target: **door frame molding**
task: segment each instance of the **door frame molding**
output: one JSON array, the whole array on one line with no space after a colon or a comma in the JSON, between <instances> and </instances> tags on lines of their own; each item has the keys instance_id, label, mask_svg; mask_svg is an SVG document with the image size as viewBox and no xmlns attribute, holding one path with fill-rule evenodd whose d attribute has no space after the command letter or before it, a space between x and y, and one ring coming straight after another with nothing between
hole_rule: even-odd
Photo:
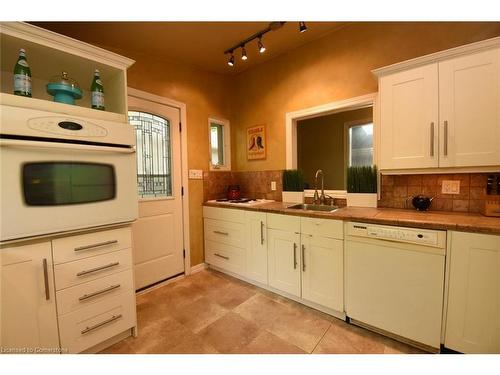
<instances>
[{"instance_id":1,"label":"door frame molding","mask_svg":"<svg viewBox=\"0 0 500 375\"><path fill-rule=\"evenodd\" d=\"M128 88L127 96L130 96L160 104L176 108L180 110L180 119L182 126L182 131L180 132L181 142L181 164L182 186L184 190L184 195L182 196L183 236L183 247L185 251L184 266L184 271L185 275L189 275L191 273L190 250L190 239L189 204L188 158L187 137L187 125L186 104L175 100L150 93L129 87Z\"/></svg>"}]
</instances>

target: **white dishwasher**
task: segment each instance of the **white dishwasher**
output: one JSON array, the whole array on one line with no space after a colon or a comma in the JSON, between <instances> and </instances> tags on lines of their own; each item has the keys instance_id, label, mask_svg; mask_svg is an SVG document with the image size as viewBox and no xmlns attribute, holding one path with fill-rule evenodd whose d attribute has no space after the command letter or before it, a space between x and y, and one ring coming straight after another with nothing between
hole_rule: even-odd
<instances>
[{"instance_id":1,"label":"white dishwasher","mask_svg":"<svg viewBox=\"0 0 500 375\"><path fill-rule=\"evenodd\" d=\"M446 240L446 232L442 231L370 224L354 222L346 222L345 255L345 310L352 323L377 330L381 330L401 338L436 349L440 348L443 304Z\"/></svg>"}]
</instances>

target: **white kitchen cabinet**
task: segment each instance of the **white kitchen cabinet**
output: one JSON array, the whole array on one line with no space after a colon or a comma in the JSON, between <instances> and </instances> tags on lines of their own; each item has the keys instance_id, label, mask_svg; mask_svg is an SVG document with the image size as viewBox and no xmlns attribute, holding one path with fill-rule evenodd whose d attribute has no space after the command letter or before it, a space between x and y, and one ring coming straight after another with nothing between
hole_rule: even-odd
<instances>
[{"instance_id":1,"label":"white kitchen cabinet","mask_svg":"<svg viewBox=\"0 0 500 375\"><path fill-rule=\"evenodd\" d=\"M343 241L341 240L317 236L301 234L301 256L302 278L302 298L337 311L343 311Z\"/></svg>"},{"instance_id":2,"label":"white kitchen cabinet","mask_svg":"<svg viewBox=\"0 0 500 375\"><path fill-rule=\"evenodd\" d=\"M494 166L500 164L500 48L495 49L447 60L439 63L439 84L440 144L439 167Z\"/></svg>"},{"instance_id":3,"label":"white kitchen cabinet","mask_svg":"<svg viewBox=\"0 0 500 375\"><path fill-rule=\"evenodd\" d=\"M438 68L437 63L395 73L381 78L380 83L381 109L380 164L381 169L398 169L436 167L438 166L438 80Z\"/></svg>"},{"instance_id":4,"label":"white kitchen cabinet","mask_svg":"<svg viewBox=\"0 0 500 375\"><path fill-rule=\"evenodd\" d=\"M1 310L0 321L0 348L17 350L31 349L49 349L53 352L58 350L59 344L53 271L52 266L52 251L50 242L44 242L18 246L7 247L0 249L1 286L0 301Z\"/></svg>"},{"instance_id":5,"label":"white kitchen cabinet","mask_svg":"<svg viewBox=\"0 0 500 375\"><path fill-rule=\"evenodd\" d=\"M292 295L299 297L301 296L301 282L300 259L300 234L292 231L288 231L277 229L268 229L268 265L269 285L272 287Z\"/></svg>"},{"instance_id":6,"label":"white kitchen cabinet","mask_svg":"<svg viewBox=\"0 0 500 375\"><path fill-rule=\"evenodd\" d=\"M465 353L500 353L500 236L450 231L451 239L449 252L451 257L448 270L449 286L447 305L445 340L445 347Z\"/></svg>"},{"instance_id":7,"label":"white kitchen cabinet","mask_svg":"<svg viewBox=\"0 0 500 375\"><path fill-rule=\"evenodd\" d=\"M246 259L246 277L251 280L267 285L268 283L268 271L267 232L267 226L266 213L246 211L246 230L247 236Z\"/></svg>"},{"instance_id":8,"label":"white kitchen cabinet","mask_svg":"<svg viewBox=\"0 0 500 375\"><path fill-rule=\"evenodd\" d=\"M418 58L413 61L404 62L374 71L379 77L380 103L380 159L379 166L381 170L428 168L439 167L492 167L500 165L500 83L500 38L496 40L481 42L456 49Z\"/></svg>"}]
</instances>

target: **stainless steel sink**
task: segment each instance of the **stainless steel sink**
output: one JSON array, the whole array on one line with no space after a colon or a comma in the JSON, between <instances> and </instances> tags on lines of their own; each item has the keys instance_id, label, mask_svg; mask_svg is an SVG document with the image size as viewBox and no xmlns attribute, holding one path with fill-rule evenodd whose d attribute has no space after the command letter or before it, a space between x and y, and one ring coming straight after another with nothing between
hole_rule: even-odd
<instances>
[{"instance_id":1,"label":"stainless steel sink","mask_svg":"<svg viewBox=\"0 0 500 375\"><path fill-rule=\"evenodd\" d=\"M288 206L287 208L291 209L306 210L316 211L329 212L333 212L337 210L339 208L336 206L323 205L307 204L295 204L297 205Z\"/></svg>"}]
</instances>

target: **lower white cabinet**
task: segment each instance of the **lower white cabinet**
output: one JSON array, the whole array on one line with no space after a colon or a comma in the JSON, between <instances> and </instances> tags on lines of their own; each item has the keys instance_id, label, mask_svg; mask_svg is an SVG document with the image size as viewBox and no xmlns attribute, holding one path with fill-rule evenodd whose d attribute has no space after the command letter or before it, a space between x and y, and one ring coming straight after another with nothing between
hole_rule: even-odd
<instances>
[{"instance_id":1,"label":"lower white cabinet","mask_svg":"<svg viewBox=\"0 0 500 375\"><path fill-rule=\"evenodd\" d=\"M251 280L267 285L268 283L268 255L267 222L267 218L266 213L248 211L246 214L246 223L245 228L247 236L246 257L246 277Z\"/></svg>"},{"instance_id":2,"label":"lower white cabinet","mask_svg":"<svg viewBox=\"0 0 500 375\"><path fill-rule=\"evenodd\" d=\"M448 271L449 285L446 320L445 347L465 353L500 353L500 236L451 231L450 264Z\"/></svg>"},{"instance_id":3,"label":"lower white cabinet","mask_svg":"<svg viewBox=\"0 0 500 375\"><path fill-rule=\"evenodd\" d=\"M55 292L53 279L51 242L47 242L1 248L0 251L0 346L5 350L17 351L30 353L30 350L42 349L51 352L57 352L59 344L57 321Z\"/></svg>"}]
</instances>

